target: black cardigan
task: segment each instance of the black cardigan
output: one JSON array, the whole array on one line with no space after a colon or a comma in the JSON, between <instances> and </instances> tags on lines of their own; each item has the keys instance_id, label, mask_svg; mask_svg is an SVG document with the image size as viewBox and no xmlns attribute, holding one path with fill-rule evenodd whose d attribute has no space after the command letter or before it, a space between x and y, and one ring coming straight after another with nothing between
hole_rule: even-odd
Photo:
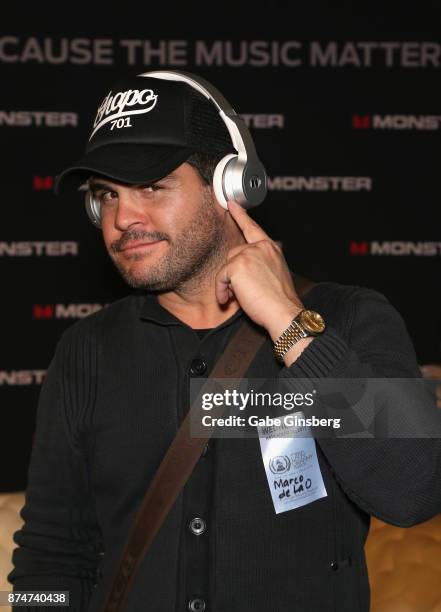
<instances>
[{"instance_id":1,"label":"black cardigan","mask_svg":"<svg viewBox=\"0 0 441 612\"><path fill-rule=\"evenodd\" d=\"M241 310L200 339L195 331L160 306L153 295L132 294L68 328L62 336L41 392L25 503L22 513L25 525L15 533L14 568L8 577L16 590L70 590L71 610L97 612L135 513L145 491L188 408L188 389L191 376L207 375L244 314ZM178 612L193 608L213 612L295 612L366 612L369 607L369 586L363 547L369 527L369 513L400 527L423 521L441 511L441 443L439 439L317 439L318 457L328 496L294 510L275 515L265 476L258 439L212 439L141 566L126 611ZM288 369L275 361L269 337L247 375L251 377L420 377L414 350L401 317L382 294L367 288L323 282L313 287L303 299L305 306L321 312L328 326ZM203 518L207 529L196 536L188 526L193 517Z\"/></svg>"}]
</instances>

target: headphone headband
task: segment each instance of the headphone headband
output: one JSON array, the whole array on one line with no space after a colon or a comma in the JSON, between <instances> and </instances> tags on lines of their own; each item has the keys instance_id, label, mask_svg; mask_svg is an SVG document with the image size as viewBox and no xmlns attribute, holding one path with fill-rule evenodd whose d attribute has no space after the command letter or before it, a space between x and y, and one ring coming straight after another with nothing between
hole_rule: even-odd
<instances>
[{"instance_id":1,"label":"headphone headband","mask_svg":"<svg viewBox=\"0 0 441 612\"><path fill-rule=\"evenodd\" d=\"M155 78L167 80L183 82L194 88L208 99L213 102L226 126L230 135L234 148L238 151L239 159L244 160L257 158L255 146L248 129L243 120L235 111L220 91L210 83L201 77L185 72L163 71L152 71L140 74L138 76Z\"/></svg>"}]
</instances>

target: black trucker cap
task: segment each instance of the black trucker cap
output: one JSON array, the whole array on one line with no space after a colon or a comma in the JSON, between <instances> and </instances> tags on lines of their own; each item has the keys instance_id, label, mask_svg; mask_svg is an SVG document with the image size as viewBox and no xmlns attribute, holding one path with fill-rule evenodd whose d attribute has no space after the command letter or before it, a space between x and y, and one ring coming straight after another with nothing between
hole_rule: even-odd
<instances>
[{"instance_id":1,"label":"black trucker cap","mask_svg":"<svg viewBox=\"0 0 441 612\"><path fill-rule=\"evenodd\" d=\"M161 179L187 160L195 152L207 153L220 157L234 151L230 135L214 104L186 83L149 77L135 76L118 82L99 105L83 157L76 163L59 174L55 181L55 191L59 193L77 189L93 174L129 184L140 184Z\"/></svg>"}]
</instances>

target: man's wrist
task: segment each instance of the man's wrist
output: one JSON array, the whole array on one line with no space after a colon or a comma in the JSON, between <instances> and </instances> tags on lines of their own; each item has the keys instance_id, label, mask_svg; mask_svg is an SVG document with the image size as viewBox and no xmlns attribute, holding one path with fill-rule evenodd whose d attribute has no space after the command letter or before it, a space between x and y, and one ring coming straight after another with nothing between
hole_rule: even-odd
<instances>
[{"instance_id":1,"label":"man's wrist","mask_svg":"<svg viewBox=\"0 0 441 612\"><path fill-rule=\"evenodd\" d=\"M267 330L273 342L275 342L287 328L288 328L292 321L304 308L303 304L291 302L278 311L274 311L271 323L267 328Z\"/></svg>"}]
</instances>

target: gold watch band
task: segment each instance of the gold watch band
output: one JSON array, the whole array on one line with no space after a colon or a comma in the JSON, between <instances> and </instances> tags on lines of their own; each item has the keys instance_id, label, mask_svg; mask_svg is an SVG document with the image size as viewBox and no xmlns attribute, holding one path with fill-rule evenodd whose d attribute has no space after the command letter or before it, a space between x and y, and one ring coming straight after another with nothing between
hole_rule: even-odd
<instances>
[{"instance_id":1,"label":"gold watch band","mask_svg":"<svg viewBox=\"0 0 441 612\"><path fill-rule=\"evenodd\" d=\"M301 339L307 337L309 333L298 324L296 320L303 311L301 311L291 322L287 329L283 332L274 344L273 352L276 358L282 363L284 356L293 345Z\"/></svg>"}]
</instances>

